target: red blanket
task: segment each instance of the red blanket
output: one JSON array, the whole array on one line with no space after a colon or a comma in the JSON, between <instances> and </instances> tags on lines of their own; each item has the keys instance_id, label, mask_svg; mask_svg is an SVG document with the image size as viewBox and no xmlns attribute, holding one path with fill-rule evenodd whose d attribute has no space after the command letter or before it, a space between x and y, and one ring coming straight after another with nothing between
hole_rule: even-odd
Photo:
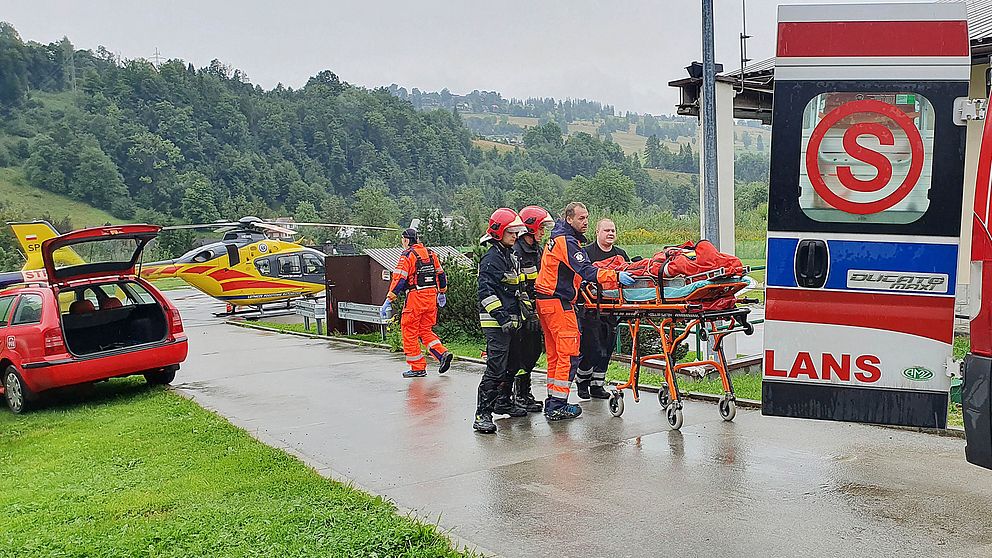
<instances>
[{"instance_id":1,"label":"red blanket","mask_svg":"<svg viewBox=\"0 0 992 558\"><path fill-rule=\"evenodd\" d=\"M690 242L680 246L666 248L650 257L634 262L625 262L622 257L616 256L594 263L596 267L625 271L636 276L649 276L657 278L670 278L693 275L722 268L730 275L739 275L743 273L743 266L739 258L719 252L709 240L701 240L694 247ZM608 289L618 288L614 285L602 285ZM695 256L687 255L694 250Z\"/></svg>"}]
</instances>

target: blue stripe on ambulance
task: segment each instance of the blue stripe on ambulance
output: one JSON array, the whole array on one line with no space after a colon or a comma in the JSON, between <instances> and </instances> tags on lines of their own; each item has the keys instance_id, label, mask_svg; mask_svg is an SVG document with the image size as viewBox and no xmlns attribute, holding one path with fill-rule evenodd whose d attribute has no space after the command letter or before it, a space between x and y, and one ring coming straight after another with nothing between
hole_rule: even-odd
<instances>
[{"instance_id":1,"label":"blue stripe on ambulance","mask_svg":"<svg viewBox=\"0 0 992 558\"><path fill-rule=\"evenodd\" d=\"M825 289L862 291L866 289L848 289L847 284L848 271L853 269L873 271L948 274L948 296L954 296L956 277L957 246L949 244L916 243L908 242L878 242L835 240L827 240L829 259L829 269ZM794 265L799 238L776 238L768 237L766 282L769 287L797 287Z\"/></svg>"}]
</instances>

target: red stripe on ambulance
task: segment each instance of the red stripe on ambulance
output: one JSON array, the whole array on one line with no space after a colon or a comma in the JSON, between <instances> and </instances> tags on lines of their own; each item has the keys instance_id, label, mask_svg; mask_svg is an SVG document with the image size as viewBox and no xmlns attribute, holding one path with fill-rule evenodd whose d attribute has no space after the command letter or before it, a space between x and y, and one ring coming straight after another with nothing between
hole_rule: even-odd
<instances>
[{"instance_id":1,"label":"red stripe on ambulance","mask_svg":"<svg viewBox=\"0 0 992 558\"><path fill-rule=\"evenodd\" d=\"M867 328L909 334L949 343L953 341L954 298L949 296L897 295L882 293L841 292L835 291L789 289L768 287L766 293L766 320L827 324Z\"/></svg>"},{"instance_id":2,"label":"red stripe on ambulance","mask_svg":"<svg viewBox=\"0 0 992 558\"><path fill-rule=\"evenodd\" d=\"M970 56L966 21L821 21L817 22L779 22L777 57L845 57Z\"/></svg>"}]
</instances>

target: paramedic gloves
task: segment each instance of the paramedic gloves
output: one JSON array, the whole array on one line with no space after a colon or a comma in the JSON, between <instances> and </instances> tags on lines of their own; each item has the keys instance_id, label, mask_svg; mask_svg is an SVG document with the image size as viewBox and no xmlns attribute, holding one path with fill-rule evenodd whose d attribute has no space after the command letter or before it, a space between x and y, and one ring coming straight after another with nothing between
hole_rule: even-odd
<instances>
[{"instance_id":1,"label":"paramedic gloves","mask_svg":"<svg viewBox=\"0 0 992 558\"><path fill-rule=\"evenodd\" d=\"M632 275L624 271L620 271L618 274L618 279L619 283L625 286L630 286L634 284L635 280Z\"/></svg>"},{"instance_id":2,"label":"paramedic gloves","mask_svg":"<svg viewBox=\"0 0 992 558\"><path fill-rule=\"evenodd\" d=\"M380 309L380 317L383 319L387 319L392 315L392 310L391 301L387 299L383 304Z\"/></svg>"},{"instance_id":3,"label":"paramedic gloves","mask_svg":"<svg viewBox=\"0 0 992 558\"><path fill-rule=\"evenodd\" d=\"M437 296L437 302L438 306L443 308L446 304L446 297L445 293L439 293Z\"/></svg>"},{"instance_id":4,"label":"paramedic gloves","mask_svg":"<svg viewBox=\"0 0 992 558\"><path fill-rule=\"evenodd\" d=\"M503 332L507 334L511 334L518 329L519 325L515 320L512 320L500 325Z\"/></svg>"}]
</instances>

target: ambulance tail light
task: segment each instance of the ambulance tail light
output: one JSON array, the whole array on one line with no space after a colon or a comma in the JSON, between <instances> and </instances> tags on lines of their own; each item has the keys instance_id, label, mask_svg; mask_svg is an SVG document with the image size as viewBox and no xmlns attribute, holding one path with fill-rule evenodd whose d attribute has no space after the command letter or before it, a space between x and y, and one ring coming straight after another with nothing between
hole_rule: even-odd
<instances>
[{"instance_id":1,"label":"ambulance tail light","mask_svg":"<svg viewBox=\"0 0 992 558\"><path fill-rule=\"evenodd\" d=\"M47 356L52 356L66 353L66 350L63 336L61 330L58 328L51 328L44 331L44 345L45 349L44 354Z\"/></svg>"}]
</instances>

